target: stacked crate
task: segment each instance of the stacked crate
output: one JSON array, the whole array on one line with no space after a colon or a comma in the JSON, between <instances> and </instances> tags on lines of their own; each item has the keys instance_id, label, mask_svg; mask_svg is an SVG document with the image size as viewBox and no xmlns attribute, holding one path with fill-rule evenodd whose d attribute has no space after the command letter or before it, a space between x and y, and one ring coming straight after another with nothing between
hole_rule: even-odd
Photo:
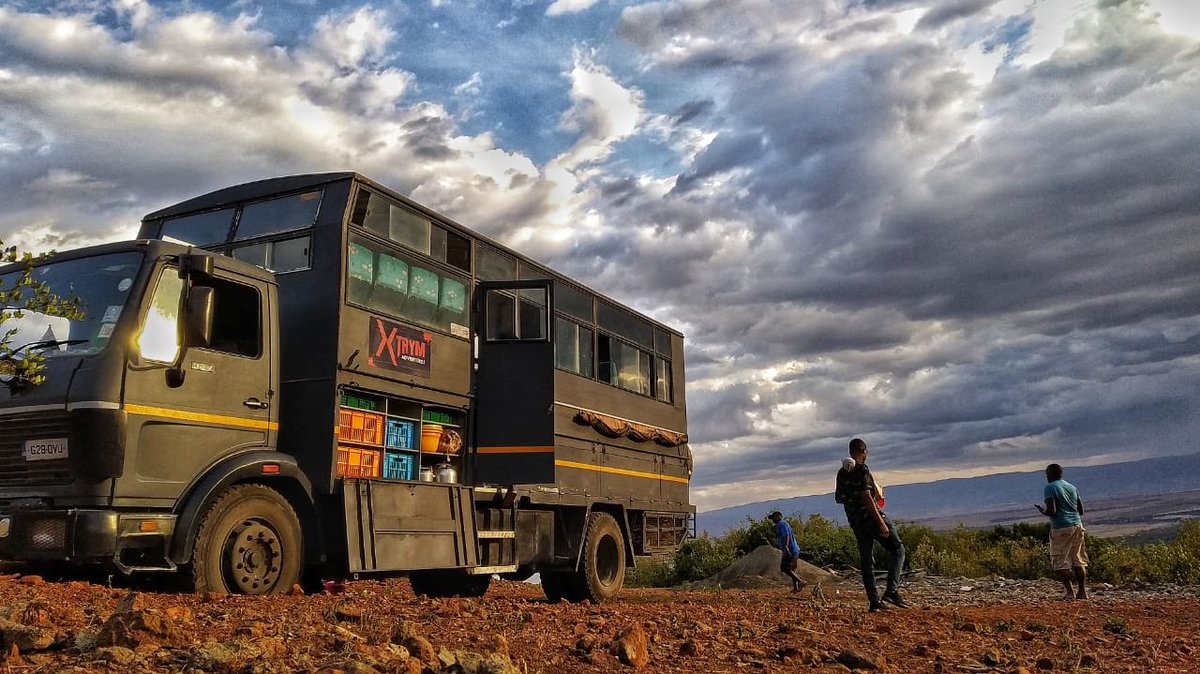
<instances>
[{"instance_id":1,"label":"stacked crate","mask_svg":"<svg viewBox=\"0 0 1200 674\"><path fill-rule=\"evenodd\" d=\"M388 479L409 480L416 480L419 464L419 453L415 451L416 422L409 420L388 415L386 419L385 447L383 473L383 477Z\"/></svg>"},{"instance_id":2,"label":"stacked crate","mask_svg":"<svg viewBox=\"0 0 1200 674\"><path fill-rule=\"evenodd\" d=\"M377 411L379 405L370 398L344 394L338 412L336 475L340 477L380 477L383 466L383 449L385 437L385 415Z\"/></svg>"}]
</instances>

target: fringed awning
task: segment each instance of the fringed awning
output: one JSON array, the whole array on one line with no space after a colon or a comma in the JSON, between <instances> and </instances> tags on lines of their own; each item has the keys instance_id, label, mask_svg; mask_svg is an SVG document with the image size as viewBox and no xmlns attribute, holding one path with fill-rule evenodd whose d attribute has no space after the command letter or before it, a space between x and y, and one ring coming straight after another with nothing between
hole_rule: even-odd
<instances>
[{"instance_id":1,"label":"fringed awning","mask_svg":"<svg viewBox=\"0 0 1200 674\"><path fill-rule=\"evenodd\" d=\"M615 438L625 437L636 442L642 442L653 441L665 447L675 447L686 444L688 440L688 435L648 425L631 422L611 416L587 410L578 410L574 417L574 421L581 425L589 426L606 437Z\"/></svg>"}]
</instances>

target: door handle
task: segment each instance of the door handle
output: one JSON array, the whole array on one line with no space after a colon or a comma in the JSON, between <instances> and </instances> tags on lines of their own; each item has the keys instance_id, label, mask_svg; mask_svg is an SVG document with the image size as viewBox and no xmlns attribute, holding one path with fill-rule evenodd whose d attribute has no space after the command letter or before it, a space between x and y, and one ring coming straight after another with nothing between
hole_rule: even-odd
<instances>
[{"instance_id":1,"label":"door handle","mask_svg":"<svg viewBox=\"0 0 1200 674\"><path fill-rule=\"evenodd\" d=\"M262 401L257 398L251 397L244 401L243 404L249 408L258 409L266 409L270 406L268 401Z\"/></svg>"}]
</instances>

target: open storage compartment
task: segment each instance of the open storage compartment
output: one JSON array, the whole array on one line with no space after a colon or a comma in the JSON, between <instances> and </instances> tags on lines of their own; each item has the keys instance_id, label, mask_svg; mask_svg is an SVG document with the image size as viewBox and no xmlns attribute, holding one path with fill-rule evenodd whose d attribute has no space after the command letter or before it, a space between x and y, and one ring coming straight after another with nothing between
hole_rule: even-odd
<instances>
[{"instance_id":1,"label":"open storage compartment","mask_svg":"<svg viewBox=\"0 0 1200 674\"><path fill-rule=\"evenodd\" d=\"M436 481L438 475L455 478L450 482L460 482L462 466L461 458L465 441L465 414L463 410L424 405L416 401L348 388L342 391L338 412L336 477L380 478L387 480L416 481L420 479L422 466L430 468ZM434 470L448 465L454 471Z\"/></svg>"}]
</instances>

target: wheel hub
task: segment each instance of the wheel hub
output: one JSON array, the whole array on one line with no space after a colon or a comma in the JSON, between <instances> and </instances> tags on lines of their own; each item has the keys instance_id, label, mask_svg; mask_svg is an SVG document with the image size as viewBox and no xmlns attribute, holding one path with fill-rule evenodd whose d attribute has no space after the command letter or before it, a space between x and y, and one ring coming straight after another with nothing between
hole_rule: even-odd
<instances>
[{"instance_id":1,"label":"wheel hub","mask_svg":"<svg viewBox=\"0 0 1200 674\"><path fill-rule=\"evenodd\" d=\"M280 578L282 553L277 533L267 523L253 519L243 521L232 530L226 540L225 553L227 579L241 592L247 594L264 594L270 591Z\"/></svg>"}]
</instances>

